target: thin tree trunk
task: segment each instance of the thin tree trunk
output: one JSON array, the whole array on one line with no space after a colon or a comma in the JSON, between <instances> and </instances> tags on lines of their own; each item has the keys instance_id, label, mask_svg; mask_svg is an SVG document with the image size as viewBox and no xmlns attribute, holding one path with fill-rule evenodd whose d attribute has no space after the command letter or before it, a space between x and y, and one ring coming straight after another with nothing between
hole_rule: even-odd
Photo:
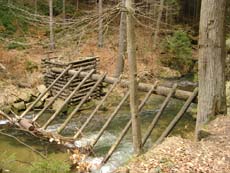
<instances>
[{"instance_id":1,"label":"thin tree trunk","mask_svg":"<svg viewBox=\"0 0 230 173\"><path fill-rule=\"evenodd\" d=\"M49 0L49 22L50 36L50 48L51 50L55 49L54 35L53 24L54 24L53 19L53 0Z\"/></svg>"},{"instance_id":2,"label":"thin tree trunk","mask_svg":"<svg viewBox=\"0 0 230 173\"><path fill-rule=\"evenodd\" d=\"M153 46L154 50L156 48L156 44L158 41L158 35L159 33L161 20L163 12L164 4L164 0L160 0L160 4L158 16L157 20L156 29L155 34L154 32Z\"/></svg>"},{"instance_id":3,"label":"thin tree trunk","mask_svg":"<svg viewBox=\"0 0 230 173\"><path fill-rule=\"evenodd\" d=\"M76 9L79 10L79 0L76 0Z\"/></svg>"},{"instance_id":4,"label":"thin tree trunk","mask_svg":"<svg viewBox=\"0 0 230 173\"><path fill-rule=\"evenodd\" d=\"M37 0L34 0L34 11L35 9L34 14L37 15L38 14L37 9Z\"/></svg>"},{"instance_id":5,"label":"thin tree trunk","mask_svg":"<svg viewBox=\"0 0 230 173\"><path fill-rule=\"evenodd\" d=\"M127 16L127 48L128 54L129 70L130 90L130 105L131 113L132 125L132 129L133 143L134 151L136 154L140 154L141 150L141 135L140 122L138 114L138 107L137 88L137 74L136 55L135 36L135 28L133 16L134 12L134 0L126 0L126 7L128 11Z\"/></svg>"},{"instance_id":6,"label":"thin tree trunk","mask_svg":"<svg viewBox=\"0 0 230 173\"><path fill-rule=\"evenodd\" d=\"M121 12L121 13L119 33L119 49L117 61L115 74L114 77L119 77L122 73L124 69L124 62L126 47L126 13L123 8ZM125 5L125 1L127 0L122 0L122 9Z\"/></svg>"},{"instance_id":7,"label":"thin tree trunk","mask_svg":"<svg viewBox=\"0 0 230 173\"><path fill-rule=\"evenodd\" d=\"M63 12L62 10L63 20L64 25L66 22L66 5L64 4L66 4L65 0L63 0L63 10L62 8Z\"/></svg>"},{"instance_id":8,"label":"thin tree trunk","mask_svg":"<svg viewBox=\"0 0 230 173\"><path fill-rule=\"evenodd\" d=\"M226 0L202 0L201 13L200 28L199 51L199 88L198 107L198 111L196 127L196 140L199 136L199 132L203 125L207 122L210 117L220 114L226 113L225 75L225 60L226 56L225 45L225 24L226 4Z\"/></svg>"},{"instance_id":9,"label":"thin tree trunk","mask_svg":"<svg viewBox=\"0 0 230 173\"><path fill-rule=\"evenodd\" d=\"M99 28L98 41L98 47L103 47L103 16L102 18L103 10L103 0L99 0L98 6L99 14L99 26L98 30Z\"/></svg>"}]
</instances>

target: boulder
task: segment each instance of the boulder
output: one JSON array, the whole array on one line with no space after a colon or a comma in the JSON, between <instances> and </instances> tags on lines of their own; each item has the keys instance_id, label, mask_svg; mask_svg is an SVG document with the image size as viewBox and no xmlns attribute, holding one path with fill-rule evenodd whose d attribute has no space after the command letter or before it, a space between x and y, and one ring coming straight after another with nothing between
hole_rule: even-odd
<instances>
[{"instance_id":1,"label":"boulder","mask_svg":"<svg viewBox=\"0 0 230 173\"><path fill-rule=\"evenodd\" d=\"M18 111L25 110L26 108L25 102L23 101L15 103L12 105L15 110Z\"/></svg>"},{"instance_id":2,"label":"boulder","mask_svg":"<svg viewBox=\"0 0 230 173\"><path fill-rule=\"evenodd\" d=\"M47 88L46 87L45 85L41 85L37 86L37 88L39 92L39 94L41 94L45 92ZM47 97L48 99L49 93L50 92L48 92L42 97L41 101L44 101Z\"/></svg>"},{"instance_id":3,"label":"boulder","mask_svg":"<svg viewBox=\"0 0 230 173\"><path fill-rule=\"evenodd\" d=\"M52 109L56 111L61 107L64 102L65 101L59 98L57 99L56 99L52 106ZM69 106L65 105L61 112L65 112L68 111L68 107Z\"/></svg>"},{"instance_id":4,"label":"boulder","mask_svg":"<svg viewBox=\"0 0 230 173\"><path fill-rule=\"evenodd\" d=\"M21 92L18 97L23 101L28 103L29 102L31 101L32 95L31 93L27 92Z\"/></svg>"},{"instance_id":5,"label":"boulder","mask_svg":"<svg viewBox=\"0 0 230 173\"><path fill-rule=\"evenodd\" d=\"M6 113L7 114L9 114L11 110L11 106L9 105L5 106L3 106L2 109L2 111Z\"/></svg>"}]
</instances>

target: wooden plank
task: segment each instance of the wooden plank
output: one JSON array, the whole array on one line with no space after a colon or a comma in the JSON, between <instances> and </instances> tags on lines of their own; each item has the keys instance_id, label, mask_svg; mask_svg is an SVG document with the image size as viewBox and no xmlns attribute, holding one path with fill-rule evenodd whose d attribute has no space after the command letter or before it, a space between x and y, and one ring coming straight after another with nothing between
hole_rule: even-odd
<instances>
[{"instance_id":1,"label":"wooden plank","mask_svg":"<svg viewBox=\"0 0 230 173\"><path fill-rule=\"evenodd\" d=\"M172 97L176 90L177 86L177 84L175 84L172 89L171 91L165 99L161 106L159 111L158 112L149 126L145 135L142 141L142 146L144 146L147 140L151 134L160 117L164 111L167 106L169 102L171 97Z\"/></svg>"},{"instance_id":2,"label":"wooden plank","mask_svg":"<svg viewBox=\"0 0 230 173\"><path fill-rule=\"evenodd\" d=\"M169 132L170 133L177 123L182 117L185 113L191 104L193 100L197 97L198 93L198 88L196 88L193 92L192 94L187 100L181 109L171 122L162 134L155 143L155 145L157 145L161 143L164 139L164 138L168 136Z\"/></svg>"},{"instance_id":3,"label":"wooden plank","mask_svg":"<svg viewBox=\"0 0 230 173\"><path fill-rule=\"evenodd\" d=\"M80 88L89 77L90 79L90 77L94 72L94 70L91 70L90 74L89 72L88 74L75 89L65 100L63 104L59 107L60 108L56 110L56 111L45 124L45 125L42 126L45 127L52 122L55 118L61 111L65 105L69 102L74 95Z\"/></svg>"},{"instance_id":4,"label":"wooden plank","mask_svg":"<svg viewBox=\"0 0 230 173\"><path fill-rule=\"evenodd\" d=\"M117 114L119 111L121 107L127 99L129 96L129 90L122 99L121 101L114 111L110 116L101 129L98 134L94 141L92 141L91 146L93 147L98 141L106 129L113 119Z\"/></svg>"},{"instance_id":5,"label":"wooden plank","mask_svg":"<svg viewBox=\"0 0 230 173\"><path fill-rule=\"evenodd\" d=\"M193 93L189 91L185 91L183 90L177 89L173 97L174 98L182 100L187 100L192 94ZM170 93L171 90L172 89L164 86L158 86L154 92L154 94L162 95L163 96L167 96L169 92ZM149 84L141 83L138 84L138 89L141 91L147 92L151 89L153 85ZM104 81L105 82L111 84L113 84L116 80L116 78L107 76ZM127 80L121 80L121 82L120 82L123 87L128 87L129 85L129 81ZM100 77L100 74L93 74L91 77L91 79L96 80ZM69 70L68 74L72 75L77 72L74 70ZM88 74L87 73L87 72L82 72L81 71L80 76L83 77ZM53 71L60 72L61 70L57 68L52 68L51 70ZM197 103L197 99L194 99L193 102L196 103Z\"/></svg>"},{"instance_id":6,"label":"wooden plank","mask_svg":"<svg viewBox=\"0 0 230 173\"><path fill-rule=\"evenodd\" d=\"M113 144L104 158L102 162L104 165L107 162L118 146L124 137L126 135L132 124L132 123L131 119L130 119L123 130L122 131L119 136L116 140L114 144ZM138 112L140 112L152 94L156 87L158 83L159 82L155 82L155 83L152 88L147 94L144 99L141 103L138 108Z\"/></svg>"},{"instance_id":7,"label":"wooden plank","mask_svg":"<svg viewBox=\"0 0 230 173\"><path fill-rule=\"evenodd\" d=\"M96 113L103 104L113 90L117 85L119 83L120 79L117 79L117 80L111 87L107 93L102 99L99 104L98 104L94 110L87 119L86 122L85 122L74 136L73 138L76 139L78 138L81 133L82 135L82 133L85 128L89 123L95 115Z\"/></svg>"},{"instance_id":8,"label":"wooden plank","mask_svg":"<svg viewBox=\"0 0 230 173\"><path fill-rule=\"evenodd\" d=\"M52 105L54 102L65 89L71 84L72 80L73 80L78 76L82 69L79 69L78 73L75 73L75 75L73 75L71 79L66 83L67 84L62 87L64 88L61 88L61 89L49 102L45 107L44 105L44 108L34 117L32 121L34 122L46 111L48 107Z\"/></svg>"},{"instance_id":9,"label":"wooden plank","mask_svg":"<svg viewBox=\"0 0 230 173\"><path fill-rule=\"evenodd\" d=\"M70 65L64 70L63 70L59 76L60 77L57 77L49 87L42 93L41 93L33 103L20 115L21 118L25 116L36 104L40 101L45 94L51 90L51 89L60 78L71 68L71 65Z\"/></svg>"},{"instance_id":10,"label":"wooden plank","mask_svg":"<svg viewBox=\"0 0 230 173\"><path fill-rule=\"evenodd\" d=\"M97 87L104 79L106 75L106 73L105 73L100 77L102 78L99 78L95 84L80 102L76 107L66 119L62 125L57 129L57 133L61 133L62 131L66 126L72 118L77 112L81 107L87 100L89 97Z\"/></svg>"}]
</instances>

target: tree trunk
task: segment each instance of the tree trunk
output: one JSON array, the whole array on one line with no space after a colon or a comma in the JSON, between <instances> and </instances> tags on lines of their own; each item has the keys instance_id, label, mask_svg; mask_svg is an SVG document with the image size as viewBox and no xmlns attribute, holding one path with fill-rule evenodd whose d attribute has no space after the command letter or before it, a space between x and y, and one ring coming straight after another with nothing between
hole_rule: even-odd
<instances>
[{"instance_id":1,"label":"tree trunk","mask_svg":"<svg viewBox=\"0 0 230 173\"><path fill-rule=\"evenodd\" d=\"M155 33L154 32L153 46L154 50L156 48L156 44L158 41L158 35L159 33L161 20L163 12L164 4L164 0L160 0L160 4L159 9L157 21Z\"/></svg>"},{"instance_id":2,"label":"tree trunk","mask_svg":"<svg viewBox=\"0 0 230 173\"><path fill-rule=\"evenodd\" d=\"M103 13L103 0L99 0L98 6L99 14L99 26L98 30L99 28L98 43L98 47L103 47L103 15L102 17Z\"/></svg>"},{"instance_id":3,"label":"tree trunk","mask_svg":"<svg viewBox=\"0 0 230 173\"><path fill-rule=\"evenodd\" d=\"M79 0L76 0L76 9L79 10Z\"/></svg>"},{"instance_id":4,"label":"tree trunk","mask_svg":"<svg viewBox=\"0 0 230 173\"><path fill-rule=\"evenodd\" d=\"M55 49L54 37L53 22L54 24L53 19L53 0L49 0L49 22L50 36L50 48L51 50Z\"/></svg>"},{"instance_id":5,"label":"tree trunk","mask_svg":"<svg viewBox=\"0 0 230 173\"><path fill-rule=\"evenodd\" d=\"M120 9L122 10L121 13L119 33L119 49L117 61L115 74L114 77L119 77L122 73L124 69L124 62L126 47L126 11L125 13L124 9ZM122 0L122 7L126 6L125 5L125 0Z\"/></svg>"},{"instance_id":6,"label":"tree trunk","mask_svg":"<svg viewBox=\"0 0 230 173\"><path fill-rule=\"evenodd\" d=\"M38 14L37 9L37 0L34 0L34 11L35 9L34 14L37 15Z\"/></svg>"},{"instance_id":7,"label":"tree trunk","mask_svg":"<svg viewBox=\"0 0 230 173\"><path fill-rule=\"evenodd\" d=\"M196 127L196 137L198 140L199 132L202 127L208 120L212 116L226 113L225 75L225 69L224 71L226 54L225 47L225 24L226 4L226 0L202 0L201 11L200 29L199 48L199 86L198 107L198 111Z\"/></svg>"},{"instance_id":8,"label":"tree trunk","mask_svg":"<svg viewBox=\"0 0 230 173\"><path fill-rule=\"evenodd\" d=\"M137 88L137 75L136 56L135 36L135 32L134 30L135 28L133 16L134 12L134 1L132 0L126 0L126 7L128 12L127 15L127 48L128 54L129 70L130 90L130 105L131 113L132 125L132 129L133 143L134 151L136 154L140 154L141 150L141 135L140 122L138 114L138 107Z\"/></svg>"},{"instance_id":9,"label":"tree trunk","mask_svg":"<svg viewBox=\"0 0 230 173\"><path fill-rule=\"evenodd\" d=\"M63 20L64 25L66 22L66 8L65 3L66 5L65 0L63 0L63 10L62 8L63 12L62 10Z\"/></svg>"}]
</instances>

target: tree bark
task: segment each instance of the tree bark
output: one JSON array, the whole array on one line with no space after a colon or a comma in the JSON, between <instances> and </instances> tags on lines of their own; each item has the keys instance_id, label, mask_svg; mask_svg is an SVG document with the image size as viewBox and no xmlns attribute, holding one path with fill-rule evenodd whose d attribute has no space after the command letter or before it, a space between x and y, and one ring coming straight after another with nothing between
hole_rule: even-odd
<instances>
[{"instance_id":1,"label":"tree bark","mask_svg":"<svg viewBox=\"0 0 230 173\"><path fill-rule=\"evenodd\" d=\"M49 22L50 36L50 48L51 50L55 49L54 35L53 24L54 23L53 20L53 0L49 0Z\"/></svg>"},{"instance_id":2,"label":"tree bark","mask_svg":"<svg viewBox=\"0 0 230 173\"><path fill-rule=\"evenodd\" d=\"M140 154L141 150L141 137L140 120L138 114L138 107L137 88L137 74L136 55L135 35L135 28L133 16L134 14L134 0L126 0L126 7L128 12L127 15L127 45L128 57L129 67L130 93L130 106L131 112L132 126L133 146L135 155L136 154Z\"/></svg>"},{"instance_id":3,"label":"tree bark","mask_svg":"<svg viewBox=\"0 0 230 173\"><path fill-rule=\"evenodd\" d=\"M199 132L202 127L208 120L212 116L226 113L226 105L225 82L225 60L226 56L225 39L225 24L226 4L226 0L202 0L201 11L200 29L199 48L199 85L198 108L198 113L196 127L196 137L198 140Z\"/></svg>"},{"instance_id":4,"label":"tree bark","mask_svg":"<svg viewBox=\"0 0 230 173\"><path fill-rule=\"evenodd\" d=\"M79 10L79 0L76 0L76 9Z\"/></svg>"},{"instance_id":5,"label":"tree bark","mask_svg":"<svg viewBox=\"0 0 230 173\"><path fill-rule=\"evenodd\" d=\"M99 12L98 10L99 14L99 26L98 31L99 29L98 40L98 47L103 47L103 15L102 17L103 13L103 0L99 0L98 7Z\"/></svg>"},{"instance_id":6,"label":"tree bark","mask_svg":"<svg viewBox=\"0 0 230 173\"><path fill-rule=\"evenodd\" d=\"M36 16L38 12L37 11L37 0L34 0L34 9L35 11L34 12Z\"/></svg>"},{"instance_id":7,"label":"tree bark","mask_svg":"<svg viewBox=\"0 0 230 173\"><path fill-rule=\"evenodd\" d=\"M122 10L121 12L119 34L119 49L117 61L115 75L114 73L114 77L119 77L122 73L124 69L124 62L126 47L126 11L125 13L124 9L121 9ZM122 0L122 8L125 6L125 1L127 0Z\"/></svg>"},{"instance_id":8,"label":"tree bark","mask_svg":"<svg viewBox=\"0 0 230 173\"><path fill-rule=\"evenodd\" d=\"M66 4L65 0L63 0L63 10L62 8L63 12L62 11L63 18L63 22L65 25L66 21L66 8L65 4Z\"/></svg>"},{"instance_id":9,"label":"tree bark","mask_svg":"<svg viewBox=\"0 0 230 173\"><path fill-rule=\"evenodd\" d=\"M154 50L156 48L156 44L158 41L158 35L159 33L161 20L163 12L164 4L164 0L160 0L159 12L158 15L156 27L155 34L154 32L153 46Z\"/></svg>"}]
</instances>

